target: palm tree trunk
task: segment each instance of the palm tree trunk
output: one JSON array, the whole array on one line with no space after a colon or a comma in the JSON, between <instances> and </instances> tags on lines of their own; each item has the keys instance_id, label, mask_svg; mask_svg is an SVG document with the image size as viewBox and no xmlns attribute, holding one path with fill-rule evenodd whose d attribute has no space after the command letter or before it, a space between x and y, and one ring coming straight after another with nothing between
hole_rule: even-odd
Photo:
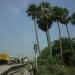
<instances>
[{"instance_id":1,"label":"palm tree trunk","mask_svg":"<svg viewBox=\"0 0 75 75\"><path fill-rule=\"evenodd\" d=\"M50 57L52 60L52 49L50 41L50 34L48 28L48 24L47 26L47 30L46 34L47 38L48 48L50 52Z\"/></svg>"},{"instance_id":2,"label":"palm tree trunk","mask_svg":"<svg viewBox=\"0 0 75 75\"><path fill-rule=\"evenodd\" d=\"M51 59L52 57L52 50L51 43L50 36L49 29L48 32L49 42L50 54Z\"/></svg>"},{"instance_id":3,"label":"palm tree trunk","mask_svg":"<svg viewBox=\"0 0 75 75\"><path fill-rule=\"evenodd\" d=\"M46 30L46 34L47 42L48 44L48 32Z\"/></svg>"},{"instance_id":4,"label":"palm tree trunk","mask_svg":"<svg viewBox=\"0 0 75 75\"><path fill-rule=\"evenodd\" d=\"M61 35L59 23L59 21L57 21L58 26L59 36L60 47L60 51L61 61L63 61L63 57L62 46Z\"/></svg>"},{"instance_id":5,"label":"palm tree trunk","mask_svg":"<svg viewBox=\"0 0 75 75\"><path fill-rule=\"evenodd\" d=\"M66 26L68 37L70 41L70 44L72 51L73 54L73 48L71 39L70 35L67 24L66 25Z\"/></svg>"},{"instance_id":6,"label":"palm tree trunk","mask_svg":"<svg viewBox=\"0 0 75 75\"><path fill-rule=\"evenodd\" d=\"M36 40L38 47L39 53L40 55L40 49L38 37L36 25L36 21L34 19L34 24L35 30Z\"/></svg>"}]
</instances>

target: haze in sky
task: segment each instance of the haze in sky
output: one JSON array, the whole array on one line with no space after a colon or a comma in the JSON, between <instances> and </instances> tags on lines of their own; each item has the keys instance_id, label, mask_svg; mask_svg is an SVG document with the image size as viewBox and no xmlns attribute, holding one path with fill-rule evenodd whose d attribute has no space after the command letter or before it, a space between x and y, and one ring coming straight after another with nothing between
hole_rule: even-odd
<instances>
[{"instance_id":1,"label":"haze in sky","mask_svg":"<svg viewBox=\"0 0 75 75\"><path fill-rule=\"evenodd\" d=\"M35 36L34 24L31 18L27 16L27 15L26 11L29 5L29 4L33 3L37 4L41 2L41 1L45 1L50 3L54 5L58 5L59 6L68 8L68 9L70 12L71 15L75 10L75 0L0 0L0 52L8 52L11 54L9 55L18 56L24 56L33 57L34 55L33 45L35 41L36 41ZM39 29L38 28L38 32L40 44L41 49L42 49L47 46L45 33L43 32ZM54 39L58 39L58 32L56 23L53 23L53 25L51 29L50 28L51 41L56 40ZM75 27L70 25L70 27L69 25L70 33L71 37L75 37ZM65 36L66 38L67 35L65 26L61 25L62 28L61 29L62 36Z\"/></svg>"}]
</instances>

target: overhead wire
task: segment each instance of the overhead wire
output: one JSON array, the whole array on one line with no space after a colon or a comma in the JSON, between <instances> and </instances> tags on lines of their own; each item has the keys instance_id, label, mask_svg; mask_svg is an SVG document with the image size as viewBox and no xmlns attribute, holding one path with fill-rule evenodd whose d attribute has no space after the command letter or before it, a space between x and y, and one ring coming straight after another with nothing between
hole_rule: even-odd
<instances>
[{"instance_id":1,"label":"overhead wire","mask_svg":"<svg viewBox=\"0 0 75 75\"><path fill-rule=\"evenodd\" d=\"M0 17L5 24L5 25L10 33L13 33L13 29L10 29L9 25L10 27L8 19L4 13L3 13L1 9L0 12L1 13ZM18 44L19 42L23 49L24 48L25 49L26 48L24 42L18 38L15 34L12 34L16 37L15 38L18 42ZM12 25L12 24L11 23L11 25Z\"/></svg>"}]
</instances>

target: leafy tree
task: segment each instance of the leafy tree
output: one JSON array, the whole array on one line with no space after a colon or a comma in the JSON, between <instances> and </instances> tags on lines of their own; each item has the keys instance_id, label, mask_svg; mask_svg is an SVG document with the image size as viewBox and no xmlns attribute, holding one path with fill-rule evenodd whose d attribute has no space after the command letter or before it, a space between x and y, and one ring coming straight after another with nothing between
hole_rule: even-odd
<instances>
[{"instance_id":1,"label":"leafy tree","mask_svg":"<svg viewBox=\"0 0 75 75\"><path fill-rule=\"evenodd\" d=\"M33 21L34 19L34 25L36 37L37 45L38 45L39 53L40 55L40 50L38 37L36 25L36 21L37 13L37 5L33 4L29 5L29 6L26 12L27 12L28 16L31 16L32 18Z\"/></svg>"},{"instance_id":2,"label":"leafy tree","mask_svg":"<svg viewBox=\"0 0 75 75\"><path fill-rule=\"evenodd\" d=\"M52 23L52 19L51 15L48 10L50 10L51 7L49 3L43 2L39 5L38 9L39 7L39 14L37 22L38 26L42 31L46 32L47 41L48 43L48 47L50 51L50 56L52 59L52 51L50 43L50 35L49 30L51 27Z\"/></svg>"},{"instance_id":3,"label":"leafy tree","mask_svg":"<svg viewBox=\"0 0 75 75\"><path fill-rule=\"evenodd\" d=\"M61 60L63 60L62 51L62 45L61 38L61 34L59 24L62 14L62 9L56 6L55 8L54 6L54 15L53 15L55 19L53 20L56 21L58 25L59 35L60 46L60 50Z\"/></svg>"},{"instance_id":4,"label":"leafy tree","mask_svg":"<svg viewBox=\"0 0 75 75\"><path fill-rule=\"evenodd\" d=\"M65 18L64 15L61 20L60 20L62 24L64 24L66 27L67 32L70 43L71 49L73 54L73 48L71 38L68 27L69 22L70 24L71 18L72 17L68 16L69 13L67 9L65 8L63 9L66 13L66 14ZM64 10L64 9L65 9L66 10Z\"/></svg>"},{"instance_id":5,"label":"leafy tree","mask_svg":"<svg viewBox=\"0 0 75 75\"><path fill-rule=\"evenodd\" d=\"M74 26L75 24L75 12L74 12L71 17L71 22Z\"/></svg>"},{"instance_id":6,"label":"leafy tree","mask_svg":"<svg viewBox=\"0 0 75 75\"><path fill-rule=\"evenodd\" d=\"M53 8L53 21L57 22L59 32L59 36L60 46L60 53L62 61L63 61L62 48L62 46L61 35L59 23L63 23L61 22L61 18L62 20L64 16L64 18L67 16L68 12L66 8L61 8L56 6L54 7Z\"/></svg>"},{"instance_id":7,"label":"leafy tree","mask_svg":"<svg viewBox=\"0 0 75 75\"><path fill-rule=\"evenodd\" d=\"M65 64L70 65L72 64L72 61L75 60L70 58L74 58L74 56L71 51L71 49L70 42L68 38L63 38L61 39L62 43L63 55L63 59ZM54 40L53 49L53 56L56 57L56 56L59 57L59 53L60 53L59 49L60 49L59 45L59 41L57 39L55 42ZM73 48L75 49L75 46L74 48L75 44L73 44ZM75 52L75 51L74 50L74 52Z\"/></svg>"},{"instance_id":8,"label":"leafy tree","mask_svg":"<svg viewBox=\"0 0 75 75\"><path fill-rule=\"evenodd\" d=\"M41 55L40 53L41 57L40 59L38 56L38 70L40 71L41 75L45 74L43 75L50 75L48 74L55 75L62 75L60 74L65 75L69 73L66 73L67 69L66 70L66 66L70 66L68 65L73 66L75 65L74 61L75 63L75 54L74 56L71 52L71 49L70 42L68 38L61 38L63 51L63 55L64 67L61 63L61 59L59 58L60 56L59 55L60 53L59 40L55 40L53 44L52 43L53 53L52 51L53 55L53 56L52 60L54 61L51 61L49 55L49 51L48 47L47 47L42 50L41 51ZM75 47L75 44L74 45Z\"/></svg>"}]
</instances>

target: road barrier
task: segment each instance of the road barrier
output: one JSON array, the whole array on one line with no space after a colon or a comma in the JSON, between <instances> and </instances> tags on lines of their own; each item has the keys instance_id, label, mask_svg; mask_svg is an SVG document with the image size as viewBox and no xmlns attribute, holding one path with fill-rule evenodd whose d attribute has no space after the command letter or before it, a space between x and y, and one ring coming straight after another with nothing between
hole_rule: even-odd
<instances>
[{"instance_id":1,"label":"road barrier","mask_svg":"<svg viewBox=\"0 0 75 75\"><path fill-rule=\"evenodd\" d=\"M22 69L27 65L25 64L20 64L22 65L17 65L10 68L1 74L2 75L11 75L16 72Z\"/></svg>"}]
</instances>

